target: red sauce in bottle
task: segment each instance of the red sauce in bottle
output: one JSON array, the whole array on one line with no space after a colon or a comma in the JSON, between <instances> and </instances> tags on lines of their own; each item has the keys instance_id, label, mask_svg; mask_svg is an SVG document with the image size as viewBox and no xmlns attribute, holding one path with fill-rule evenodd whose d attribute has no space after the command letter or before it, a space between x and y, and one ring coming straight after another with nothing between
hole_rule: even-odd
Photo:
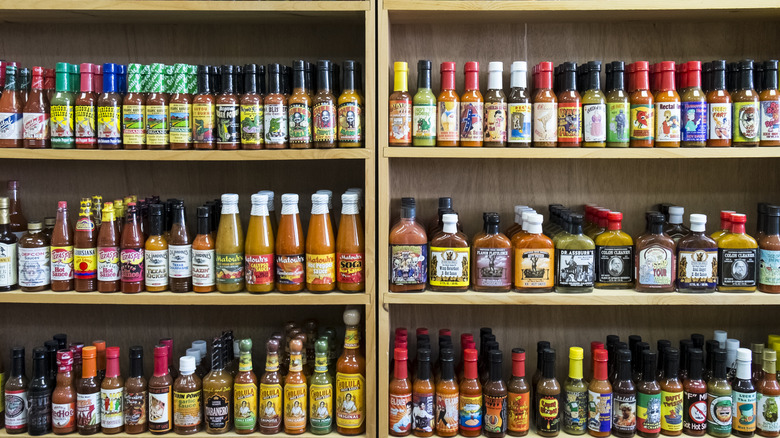
<instances>
[{"instance_id":1,"label":"red sauce in bottle","mask_svg":"<svg viewBox=\"0 0 780 438\"><path fill-rule=\"evenodd\" d=\"M24 107L23 125L24 148L46 148L50 147L49 102L46 91L44 90L43 67L33 67L32 72L32 88Z\"/></svg>"}]
</instances>

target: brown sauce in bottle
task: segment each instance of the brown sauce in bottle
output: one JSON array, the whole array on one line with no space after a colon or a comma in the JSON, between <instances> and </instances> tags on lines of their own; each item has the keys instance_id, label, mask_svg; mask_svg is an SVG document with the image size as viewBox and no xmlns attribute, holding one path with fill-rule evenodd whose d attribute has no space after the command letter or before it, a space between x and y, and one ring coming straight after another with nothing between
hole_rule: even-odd
<instances>
[{"instance_id":1,"label":"brown sauce in bottle","mask_svg":"<svg viewBox=\"0 0 780 438\"><path fill-rule=\"evenodd\" d=\"M279 342L273 338L266 341L266 361L265 370L260 379L259 400L259 409L258 413L260 434L271 435L281 432L282 424L282 377L279 371Z\"/></svg>"},{"instance_id":2,"label":"brown sauce in bottle","mask_svg":"<svg viewBox=\"0 0 780 438\"><path fill-rule=\"evenodd\" d=\"M28 231L19 240L18 244L19 252L19 278L18 280L21 291L26 292L33 292L47 290L50 286L50 254L49 241L42 231L42 224L39 222L31 222L27 225Z\"/></svg>"},{"instance_id":3,"label":"brown sauce in bottle","mask_svg":"<svg viewBox=\"0 0 780 438\"><path fill-rule=\"evenodd\" d=\"M196 433L200 430L202 422L202 382L195 372L196 368L195 362L195 358L191 356L183 356L180 360L180 374L175 381L173 387L173 414L174 432L179 435L187 435Z\"/></svg>"},{"instance_id":4,"label":"brown sauce in bottle","mask_svg":"<svg viewBox=\"0 0 780 438\"><path fill-rule=\"evenodd\" d=\"M54 434L61 435L67 434L76 431L76 408L77 394L74 385L74 378L72 369L73 365L73 352L69 349L66 349L57 351L57 364L58 368L57 379L57 385L54 390L52 396L52 429Z\"/></svg>"},{"instance_id":5,"label":"brown sauce in bottle","mask_svg":"<svg viewBox=\"0 0 780 438\"><path fill-rule=\"evenodd\" d=\"M124 395L124 413L125 433L130 434L136 434L146 432L148 427L147 418L147 394L148 386L143 370L143 349L139 346L134 346L130 348L130 370L129 377L125 380Z\"/></svg>"},{"instance_id":6,"label":"brown sauce in bottle","mask_svg":"<svg viewBox=\"0 0 780 438\"><path fill-rule=\"evenodd\" d=\"M77 428L80 435L90 435L98 433L101 427L100 420L101 407L100 398L100 386L96 372L96 348L92 346L82 348L82 377L77 386Z\"/></svg>"},{"instance_id":7,"label":"brown sauce in bottle","mask_svg":"<svg viewBox=\"0 0 780 438\"><path fill-rule=\"evenodd\" d=\"M230 430L231 423L233 378L225 368L223 349L228 347L223 341L222 337L215 337L212 346L212 360L211 371L203 380L204 419L206 432L212 434L223 434Z\"/></svg>"},{"instance_id":8,"label":"brown sauce in bottle","mask_svg":"<svg viewBox=\"0 0 780 438\"><path fill-rule=\"evenodd\" d=\"M536 426L538 435L544 437L553 437L559 434L561 426L561 410L560 405L561 387L555 376L555 350L546 347L543 352L543 356L542 375L536 387Z\"/></svg>"},{"instance_id":9,"label":"brown sauce in bottle","mask_svg":"<svg viewBox=\"0 0 780 438\"><path fill-rule=\"evenodd\" d=\"M490 376L483 389L485 410L483 421L483 434L489 438L502 438L506 435L507 429L507 404L508 390L502 376L502 352L499 350L494 350L489 353L490 365Z\"/></svg>"},{"instance_id":10,"label":"brown sauce in bottle","mask_svg":"<svg viewBox=\"0 0 780 438\"><path fill-rule=\"evenodd\" d=\"M315 148L333 148L336 144L336 113L335 106L336 100L331 90L332 86L329 75L331 62L326 60L320 60L317 64L317 92L312 100L313 142Z\"/></svg>"},{"instance_id":11,"label":"brown sauce in bottle","mask_svg":"<svg viewBox=\"0 0 780 438\"><path fill-rule=\"evenodd\" d=\"M238 97L235 93L234 72L234 66L230 65L223 65L221 68L221 79L222 91L216 100L216 116L217 148L221 150L235 150L239 148L240 141L239 134L239 101Z\"/></svg>"},{"instance_id":12,"label":"brown sauce in bottle","mask_svg":"<svg viewBox=\"0 0 780 438\"><path fill-rule=\"evenodd\" d=\"M124 380L121 376L119 362L120 351L119 347L109 347L105 349L106 364L105 377L101 383L101 400L100 404L102 408L101 417L101 426L103 434L114 434L122 432L124 428L123 394Z\"/></svg>"},{"instance_id":13,"label":"brown sauce in bottle","mask_svg":"<svg viewBox=\"0 0 780 438\"><path fill-rule=\"evenodd\" d=\"M149 379L148 388L149 397L148 414L149 429L152 434L163 434L169 432L173 427L173 393L172 386L174 381L168 370L168 348L163 345L156 345L154 351L154 375Z\"/></svg>"}]
</instances>

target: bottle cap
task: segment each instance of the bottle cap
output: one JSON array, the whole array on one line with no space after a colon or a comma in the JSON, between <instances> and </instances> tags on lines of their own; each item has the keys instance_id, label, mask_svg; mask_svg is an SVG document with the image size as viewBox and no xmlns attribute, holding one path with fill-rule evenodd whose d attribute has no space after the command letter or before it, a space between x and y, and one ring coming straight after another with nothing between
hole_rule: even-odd
<instances>
[{"instance_id":1,"label":"bottle cap","mask_svg":"<svg viewBox=\"0 0 780 438\"><path fill-rule=\"evenodd\" d=\"M595 350L594 355L594 360L598 362L607 362L608 360L608 354L607 350L603 349L599 349Z\"/></svg>"},{"instance_id":2,"label":"bottle cap","mask_svg":"<svg viewBox=\"0 0 780 438\"><path fill-rule=\"evenodd\" d=\"M771 349L765 349L763 352L763 360L766 361L776 361L776 351Z\"/></svg>"},{"instance_id":3,"label":"bottle cap","mask_svg":"<svg viewBox=\"0 0 780 438\"><path fill-rule=\"evenodd\" d=\"M583 348L579 347L570 347L569 352L569 358L571 359L578 360L582 360L584 356Z\"/></svg>"},{"instance_id":4,"label":"bottle cap","mask_svg":"<svg viewBox=\"0 0 780 438\"><path fill-rule=\"evenodd\" d=\"M526 353L524 349L520 348L513 348L512 351L512 360L515 361L525 361L526 355Z\"/></svg>"},{"instance_id":5,"label":"bottle cap","mask_svg":"<svg viewBox=\"0 0 780 438\"><path fill-rule=\"evenodd\" d=\"M442 221L443 223L447 223L454 224L458 222L458 215L456 214L445 214L443 215L442 216Z\"/></svg>"},{"instance_id":6,"label":"bottle cap","mask_svg":"<svg viewBox=\"0 0 780 438\"><path fill-rule=\"evenodd\" d=\"M403 361L408 360L408 354L407 349L403 348L395 348L394 351L394 356L393 356L395 360L401 360Z\"/></svg>"},{"instance_id":7,"label":"bottle cap","mask_svg":"<svg viewBox=\"0 0 780 438\"><path fill-rule=\"evenodd\" d=\"M120 347L113 346L105 349L106 353L106 358L109 359L118 359L120 356Z\"/></svg>"},{"instance_id":8,"label":"bottle cap","mask_svg":"<svg viewBox=\"0 0 780 438\"><path fill-rule=\"evenodd\" d=\"M488 71L491 72L503 72L503 62L499 62L495 61L493 62L489 62L489 66Z\"/></svg>"},{"instance_id":9,"label":"bottle cap","mask_svg":"<svg viewBox=\"0 0 780 438\"><path fill-rule=\"evenodd\" d=\"M726 349L727 351L732 350L737 350L740 348L740 344L739 340L735 339L727 339L726 342Z\"/></svg>"},{"instance_id":10,"label":"bottle cap","mask_svg":"<svg viewBox=\"0 0 780 438\"><path fill-rule=\"evenodd\" d=\"M721 347L725 349L727 336L727 332L722 330L715 330L714 333L714 340L718 342Z\"/></svg>"},{"instance_id":11,"label":"bottle cap","mask_svg":"<svg viewBox=\"0 0 780 438\"><path fill-rule=\"evenodd\" d=\"M431 350L426 348L421 348L417 350L417 361L420 362L430 361L431 357Z\"/></svg>"},{"instance_id":12,"label":"bottle cap","mask_svg":"<svg viewBox=\"0 0 780 438\"><path fill-rule=\"evenodd\" d=\"M752 353L749 349L745 348L739 348L737 351L737 359L738 361L749 362L752 360Z\"/></svg>"},{"instance_id":13,"label":"bottle cap","mask_svg":"<svg viewBox=\"0 0 780 438\"><path fill-rule=\"evenodd\" d=\"M192 356L187 355L180 358L180 364L179 368L182 375L188 375L194 373L196 366L196 359Z\"/></svg>"},{"instance_id":14,"label":"bottle cap","mask_svg":"<svg viewBox=\"0 0 780 438\"><path fill-rule=\"evenodd\" d=\"M732 223L746 223L746 215L744 214L736 213L732 213L730 219Z\"/></svg>"},{"instance_id":15,"label":"bottle cap","mask_svg":"<svg viewBox=\"0 0 780 438\"><path fill-rule=\"evenodd\" d=\"M328 202L328 195L324 194L316 193L312 195L312 203L315 204L327 204ZM284 198L283 201L284 203Z\"/></svg>"},{"instance_id":16,"label":"bottle cap","mask_svg":"<svg viewBox=\"0 0 780 438\"><path fill-rule=\"evenodd\" d=\"M463 352L464 357L464 361L477 361L477 350L475 349L465 349Z\"/></svg>"},{"instance_id":17,"label":"bottle cap","mask_svg":"<svg viewBox=\"0 0 780 438\"><path fill-rule=\"evenodd\" d=\"M527 62L525 61L516 61L511 64L511 71L514 72L527 72Z\"/></svg>"},{"instance_id":18,"label":"bottle cap","mask_svg":"<svg viewBox=\"0 0 780 438\"><path fill-rule=\"evenodd\" d=\"M703 214L691 214L690 216L691 230L695 232L704 232L707 220L707 216Z\"/></svg>"},{"instance_id":19,"label":"bottle cap","mask_svg":"<svg viewBox=\"0 0 780 438\"><path fill-rule=\"evenodd\" d=\"M622 221L624 215L620 212L609 212L607 217L609 222L613 222Z\"/></svg>"},{"instance_id":20,"label":"bottle cap","mask_svg":"<svg viewBox=\"0 0 780 438\"><path fill-rule=\"evenodd\" d=\"M297 204L299 200L299 198L298 194L295 194L287 193L282 195L281 199L283 204Z\"/></svg>"},{"instance_id":21,"label":"bottle cap","mask_svg":"<svg viewBox=\"0 0 780 438\"><path fill-rule=\"evenodd\" d=\"M344 311L343 318L344 324L348 326L355 326L359 324L361 317L360 312L356 309L351 309L349 308Z\"/></svg>"},{"instance_id":22,"label":"bottle cap","mask_svg":"<svg viewBox=\"0 0 780 438\"><path fill-rule=\"evenodd\" d=\"M195 358L196 364L200 363L202 359L201 352L198 348L191 348L186 350L186 355Z\"/></svg>"},{"instance_id":23,"label":"bottle cap","mask_svg":"<svg viewBox=\"0 0 780 438\"><path fill-rule=\"evenodd\" d=\"M251 202L254 207L254 205L263 206L267 206L268 199L266 195L260 194L252 194L251 197Z\"/></svg>"},{"instance_id":24,"label":"bottle cap","mask_svg":"<svg viewBox=\"0 0 780 438\"><path fill-rule=\"evenodd\" d=\"M471 72L479 72L479 63L477 62L466 62L464 70L466 73Z\"/></svg>"},{"instance_id":25,"label":"bottle cap","mask_svg":"<svg viewBox=\"0 0 780 438\"><path fill-rule=\"evenodd\" d=\"M221 196L221 200L223 204L237 204L239 200L239 195L237 194L227 193L229 194L222 194Z\"/></svg>"},{"instance_id":26,"label":"bottle cap","mask_svg":"<svg viewBox=\"0 0 780 438\"><path fill-rule=\"evenodd\" d=\"M154 349L154 357L157 358L167 357L167 352L168 350L166 346L162 345L156 345ZM89 347L85 347L84 350L85 350Z\"/></svg>"},{"instance_id":27,"label":"bottle cap","mask_svg":"<svg viewBox=\"0 0 780 438\"><path fill-rule=\"evenodd\" d=\"M408 64L405 62L394 62L394 70L397 71L404 72L408 71Z\"/></svg>"},{"instance_id":28,"label":"bottle cap","mask_svg":"<svg viewBox=\"0 0 780 438\"><path fill-rule=\"evenodd\" d=\"M92 346L86 346L81 349L81 355L83 359L88 359L95 358L97 353L97 351L96 347Z\"/></svg>"},{"instance_id":29,"label":"bottle cap","mask_svg":"<svg viewBox=\"0 0 780 438\"><path fill-rule=\"evenodd\" d=\"M41 231L42 229L42 225L40 221L34 221L28 223L28 231Z\"/></svg>"}]
</instances>

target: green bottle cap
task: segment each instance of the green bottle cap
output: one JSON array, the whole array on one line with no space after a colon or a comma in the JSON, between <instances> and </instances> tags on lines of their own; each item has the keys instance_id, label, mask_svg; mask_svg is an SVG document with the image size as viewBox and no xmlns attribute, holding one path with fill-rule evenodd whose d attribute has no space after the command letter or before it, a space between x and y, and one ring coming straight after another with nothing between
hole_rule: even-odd
<instances>
[{"instance_id":1,"label":"green bottle cap","mask_svg":"<svg viewBox=\"0 0 780 438\"><path fill-rule=\"evenodd\" d=\"M128 73L127 78L127 91L130 93L141 93L143 89L142 82L142 76L139 71L138 73Z\"/></svg>"},{"instance_id":2,"label":"green bottle cap","mask_svg":"<svg viewBox=\"0 0 780 438\"><path fill-rule=\"evenodd\" d=\"M186 73L179 73L175 75L173 87L171 91L172 93L183 94L188 93L188 81Z\"/></svg>"},{"instance_id":3,"label":"green bottle cap","mask_svg":"<svg viewBox=\"0 0 780 438\"><path fill-rule=\"evenodd\" d=\"M151 69L151 73L163 74L165 70L165 65L160 63L153 63L150 68Z\"/></svg>"},{"instance_id":4,"label":"green bottle cap","mask_svg":"<svg viewBox=\"0 0 780 438\"><path fill-rule=\"evenodd\" d=\"M315 344L315 354L320 353L324 354L328 353L328 338L325 336L320 336L317 340Z\"/></svg>"},{"instance_id":5,"label":"green bottle cap","mask_svg":"<svg viewBox=\"0 0 780 438\"><path fill-rule=\"evenodd\" d=\"M173 70L172 74L186 74L188 70L188 64L177 63L173 65Z\"/></svg>"},{"instance_id":6,"label":"green bottle cap","mask_svg":"<svg viewBox=\"0 0 780 438\"><path fill-rule=\"evenodd\" d=\"M160 73L152 73L151 75L149 92L154 93L161 93L165 92L164 75Z\"/></svg>"},{"instance_id":7,"label":"green bottle cap","mask_svg":"<svg viewBox=\"0 0 780 438\"><path fill-rule=\"evenodd\" d=\"M60 69L60 65L58 64L56 72L56 77L55 88L56 92L71 92L71 88L72 84L71 77L67 65L62 72Z\"/></svg>"},{"instance_id":8,"label":"green bottle cap","mask_svg":"<svg viewBox=\"0 0 780 438\"><path fill-rule=\"evenodd\" d=\"M127 69L127 73L128 75L135 74L141 74L142 70L142 64L133 63L132 64L128 64Z\"/></svg>"},{"instance_id":9,"label":"green bottle cap","mask_svg":"<svg viewBox=\"0 0 780 438\"><path fill-rule=\"evenodd\" d=\"M243 339L240 341L239 348L242 353L245 352L251 352L252 348L252 340L248 338L247 339Z\"/></svg>"},{"instance_id":10,"label":"green bottle cap","mask_svg":"<svg viewBox=\"0 0 780 438\"><path fill-rule=\"evenodd\" d=\"M69 71L69 64L64 62L60 62L56 64L56 73L68 73Z\"/></svg>"},{"instance_id":11,"label":"green bottle cap","mask_svg":"<svg viewBox=\"0 0 780 438\"><path fill-rule=\"evenodd\" d=\"M151 76L151 65L144 65L141 72L142 76L142 92L146 93L150 92Z\"/></svg>"}]
</instances>

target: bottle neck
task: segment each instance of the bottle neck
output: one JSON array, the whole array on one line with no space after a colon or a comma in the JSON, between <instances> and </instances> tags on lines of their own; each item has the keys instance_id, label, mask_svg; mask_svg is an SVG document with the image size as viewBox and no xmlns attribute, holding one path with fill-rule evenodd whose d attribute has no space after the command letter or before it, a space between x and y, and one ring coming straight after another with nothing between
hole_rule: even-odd
<instances>
[{"instance_id":1,"label":"bottle neck","mask_svg":"<svg viewBox=\"0 0 780 438\"><path fill-rule=\"evenodd\" d=\"M168 375L168 362L167 355L163 356L155 356L154 363L154 376L158 377Z\"/></svg>"},{"instance_id":2,"label":"bottle neck","mask_svg":"<svg viewBox=\"0 0 780 438\"><path fill-rule=\"evenodd\" d=\"M776 360L763 360L763 370L765 374L765 378L777 380L776 371Z\"/></svg>"},{"instance_id":3,"label":"bottle neck","mask_svg":"<svg viewBox=\"0 0 780 438\"><path fill-rule=\"evenodd\" d=\"M600 82L600 71L596 70L590 70L588 76L588 90L600 90L601 87Z\"/></svg>"},{"instance_id":4,"label":"bottle neck","mask_svg":"<svg viewBox=\"0 0 780 438\"><path fill-rule=\"evenodd\" d=\"M431 69L421 69L418 73L418 78L417 85L418 89L431 89Z\"/></svg>"},{"instance_id":5,"label":"bottle neck","mask_svg":"<svg viewBox=\"0 0 780 438\"><path fill-rule=\"evenodd\" d=\"M688 88L701 88L701 70L688 70L685 74Z\"/></svg>"},{"instance_id":6,"label":"bottle neck","mask_svg":"<svg viewBox=\"0 0 780 438\"><path fill-rule=\"evenodd\" d=\"M206 72L198 73L197 80L197 94L211 94L210 81L209 74Z\"/></svg>"},{"instance_id":7,"label":"bottle neck","mask_svg":"<svg viewBox=\"0 0 780 438\"><path fill-rule=\"evenodd\" d=\"M467 71L465 74L465 90L470 91L474 90L479 91L479 83L478 72L472 71Z\"/></svg>"},{"instance_id":8,"label":"bottle neck","mask_svg":"<svg viewBox=\"0 0 780 438\"><path fill-rule=\"evenodd\" d=\"M17 75L16 71L8 72L7 70L6 74L4 88L5 91L17 91Z\"/></svg>"},{"instance_id":9,"label":"bottle neck","mask_svg":"<svg viewBox=\"0 0 780 438\"><path fill-rule=\"evenodd\" d=\"M753 73L753 69L749 69L741 68L740 73L739 90L751 90L754 88Z\"/></svg>"},{"instance_id":10,"label":"bottle neck","mask_svg":"<svg viewBox=\"0 0 780 438\"><path fill-rule=\"evenodd\" d=\"M241 351L239 359L239 372L249 372L253 370L251 352L245 351Z\"/></svg>"},{"instance_id":11,"label":"bottle neck","mask_svg":"<svg viewBox=\"0 0 780 438\"><path fill-rule=\"evenodd\" d=\"M631 380L632 374L631 365L631 361L618 361L618 380Z\"/></svg>"},{"instance_id":12,"label":"bottle neck","mask_svg":"<svg viewBox=\"0 0 780 438\"><path fill-rule=\"evenodd\" d=\"M108 358L107 360L106 377L118 377L120 373L119 358Z\"/></svg>"},{"instance_id":13,"label":"bottle neck","mask_svg":"<svg viewBox=\"0 0 780 438\"><path fill-rule=\"evenodd\" d=\"M642 70L634 72L634 89L638 91L645 90L645 91L649 89L649 74L647 70Z\"/></svg>"},{"instance_id":14,"label":"bottle neck","mask_svg":"<svg viewBox=\"0 0 780 438\"><path fill-rule=\"evenodd\" d=\"M776 235L780 234L780 217L776 216L766 216L765 220L765 224L766 234L771 235ZM2 214L0 209L0 225L2 222Z\"/></svg>"},{"instance_id":15,"label":"bottle neck","mask_svg":"<svg viewBox=\"0 0 780 438\"><path fill-rule=\"evenodd\" d=\"M355 72L354 68L344 68L343 83L342 85L343 91L352 91L356 90Z\"/></svg>"},{"instance_id":16,"label":"bottle neck","mask_svg":"<svg viewBox=\"0 0 780 438\"><path fill-rule=\"evenodd\" d=\"M454 364L452 360L441 361L441 380L449 381L454 379Z\"/></svg>"},{"instance_id":17,"label":"bottle neck","mask_svg":"<svg viewBox=\"0 0 780 438\"><path fill-rule=\"evenodd\" d=\"M569 372L568 376L572 379L583 379L583 370L582 359L576 359L569 357Z\"/></svg>"},{"instance_id":18,"label":"bottle neck","mask_svg":"<svg viewBox=\"0 0 780 438\"><path fill-rule=\"evenodd\" d=\"M330 72L326 69L322 68L318 68L317 86L318 92L323 93L321 92L329 93L331 90Z\"/></svg>"},{"instance_id":19,"label":"bottle neck","mask_svg":"<svg viewBox=\"0 0 780 438\"><path fill-rule=\"evenodd\" d=\"M490 71L488 77L488 90L503 90L502 79L502 71Z\"/></svg>"},{"instance_id":20,"label":"bottle neck","mask_svg":"<svg viewBox=\"0 0 780 438\"><path fill-rule=\"evenodd\" d=\"M525 377L525 361L523 360L514 360L513 358L512 365L512 375L515 377Z\"/></svg>"},{"instance_id":21,"label":"bottle neck","mask_svg":"<svg viewBox=\"0 0 780 438\"><path fill-rule=\"evenodd\" d=\"M210 230L210 220L209 216L200 216L198 217L197 228L197 233L200 235L204 235L209 234Z\"/></svg>"},{"instance_id":22,"label":"bottle neck","mask_svg":"<svg viewBox=\"0 0 780 438\"><path fill-rule=\"evenodd\" d=\"M502 361L490 361L489 377L490 381L497 382L503 380L502 371Z\"/></svg>"},{"instance_id":23,"label":"bottle neck","mask_svg":"<svg viewBox=\"0 0 780 438\"><path fill-rule=\"evenodd\" d=\"M12 366L12 374L11 372L12 377L18 377L24 375L25 369L25 361L24 357L18 357L13 359Z\"/></svg>"},{"instance_id":24,"label":"bottle neck","mask_svg":"<svg viewBox=\"0 0 780 438\"><path fill-rule=\"evenodd\" d=\"M744 380L750 380L752 376L751 365L751 361L743 361L737 360L737 371L736 375L737 379Z\"/></svg>"},{"instance_id":25,"label":"bottle neck","mask_svg":"<svg viewBox=\"0 0 780 438\"><path fill-rule=\"evenodd\" d=\"M469 360L464 362L464 378L471 380L478 378L477 365L477 360Z\"/></svg>"},{"instance_id":26,"label":"bottle neck","mask_svg":"<svg viewBox=\"0 0 780 438\"><path fill-rule=\"evenodd\" d=\"M43 90L43 86L44 82L42 74L33 74L32 78L31 87L34 90Z\"/></svg>"},{"instance_id":27,"label":"bottle neck","mask_svg":"<svg viewBox=\"0 0 780 438\"><path fill-rule=\"evenodd\" d=\"M455 71L441 71L441 85L442 91L449 90L455 90Z\"/></svg>"},{"instance_id":28,"label":"bottle neck","mask_svg":"<svg viewBox=\"0 0 780 438\"><path fill-rule=\"evenodd\" d=\"M278 352L275 351L267 353L266 360L265 371L270 372L275 372L279 371L279 363Z\"/></svg>"},{"instance_id":29,"label":"bottle neck","mask_svg":"<svg viewBox=\"0 0 780 438\"><path fill-rule=\"evenodd\" d=\"M44 357L38 357L33 359L33 379L42 379L47 380L48 376L46 358Z\"/></svg>"},{"instance_id":30,"label":"bottle neck","mask_svg":"<svg viewBox=\"0 0 780 438\"><path fill-rule=\"evenodd\" d=\"M282 94L281 83L280 73L278 72L271 72L269 75L269 81L268 88L269 94Z\"/></svg>"},{"instance_id":31,"label":"bottle neck","mask_svg":"<svg viewBox=\"0 0 780 438\"><path fill-rule=\"evenodd\" d=\"M735 222L731 224L731 233L734 234L744 234L745 232L745 223L741 222L739 223Z\"/></svg>"},{"instance_id":32,"label":"bottle neck","mask_svg":"<svg viewBox=\"0 0 780 438\"><path fill-rule=\"evenodd\" d=\"M555 365L554 361L545 361L543 365L542 374L545 379L554 379L555 377ZM581 376L581 372L580 370L580 374Z\"/></svg>"},{"instance_id":33,"label":"bottle neck","mask_svg":"<svg viewBox=\"0 0 780 438\"><path fill-rule=\"evenodd\" d=\"M659 87L659 91L675 91L675 71L661 71L661 79Z\"/></svg>"},{"instance_id":34,"label":"bottle neck","mask_svg":"<svg viewBox=\"0 0 780 438\"><path fill-rule=\"evenodd\" d=\"M663 223L661 223L655 222L650 224L649 229L649 230L651 234L662 235L663 233Z\"/></svg>"},{"instance_id":35,"label":"bottle neck","mask_svg":"<svg viewBox=\"0 0 780 438\"><path fill-rule=\"evenodd\" d=\"M82 379L92 378L96 376L96 360L95 356L90 358L83 358L82 367Z\"/></svg>"},{"instance_id":36,"label":"bottle neck","mask_svg":"<svg viewBox=\"0 0 780 438\"><path fill-rule=\"evenodd\" d=\"M453 234L457 233L457 223L445 222L442 229L444 233Z\"/></svg>"},{"instance_id":37,"label":"bottle neck","mask_svg":"<svg viewBox=\"0 0 780 438\"><path fill-rule=\"evenodd\" d=\"M430 360L419 360L418 363L417 376L417 380L430 380Z\"/></svg>"},{"instance_id":38,"label":"bottle neck","mask_svg":"<svg viewBox=\"0 0 780 438\"><path fill-rule=\"evenodd\" d=\"M778 70L773 69L769 69L764 71L763 79L762 84L763 82L763 90L776 90L778 87Z\"/></svg>"},{"instance_id":39,"label":"bottle neck","mask_svg":"<svg viewBox=\"0 0 780 438\"><path fill-rule=\"evenodd\" d=\"M561 73L561 91L576 91L577 87L576 86L576 81L577 75L575 71L565 71Z\"/></svg>"},{"instance_id":40,"label":"bottle neck","mask_svg":"<svg viewBox=\"0 0 780 438\"><path fill-rule=\"evenodd\" d=\"M235 85L234 82L234 76L232 72L223 72L221 76L222 94L233 94Z\"/></svg>"},{"instance_id":41,"label":"bottle neck","mask_svg":"<svg viewBox=\"0 0 780 438\"><path fill-rule=\"evenodd\" d=\"M143 372L143 362L142 358L138 357L132 357L130 364L130 377L143 377L144 373Z\"/></svg>"},{"instance_id":42,"label":"bottle neck","mask_svg":"<svg viewBox=\"0 0 780 438\"><path fill-rule=\"evenodd\" d=\"M622 228L622 222L620 221L609 221L608 224L608 230L613 231L621 230Z\"/></svg>"},{"instance_id":43,"label":"bottle neck","mask_svg":"<svg viewBox=\"0 0 780 438\"><path fill-rule=\"evenodd\" d=\"M357 326L347 326L344 342L344 347L345 353L349 352L353 354L359 347L359 332Z\"/></svg>"}]
</instances>

